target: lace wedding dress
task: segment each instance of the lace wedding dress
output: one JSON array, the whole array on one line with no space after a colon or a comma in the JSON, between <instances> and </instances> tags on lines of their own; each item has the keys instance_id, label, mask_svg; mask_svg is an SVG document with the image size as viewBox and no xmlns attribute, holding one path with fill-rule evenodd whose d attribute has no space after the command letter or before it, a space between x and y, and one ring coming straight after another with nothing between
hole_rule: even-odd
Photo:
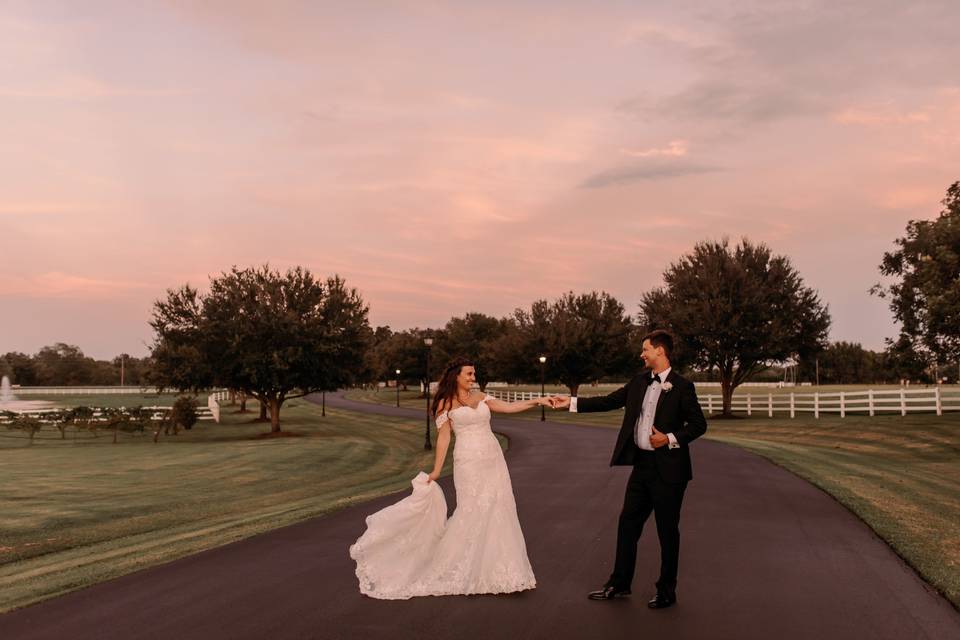
<instances>
[{"instance_id":1,"label":"lace wedding dress","mask_svg":"<svg viewBox=\"0 0 960 640\"><path fill-rule=\"evenodd\" d=\"M356 572L362 594L381 599L407 599L413 596L505 593L532 589L536 585L518 518L511 482L500 445L490 426L491 412L486 403L488 395L475 407L463 406L441 414L437 418L438 427L450 419L455 437L453 453L453 473L458 507L448 521L446 503L442 489L423 472L412 480L413 491L410 496L369 516L366 520L367 530L350 548L350 554L357 564Z\"/></svg>"}]
</instances>

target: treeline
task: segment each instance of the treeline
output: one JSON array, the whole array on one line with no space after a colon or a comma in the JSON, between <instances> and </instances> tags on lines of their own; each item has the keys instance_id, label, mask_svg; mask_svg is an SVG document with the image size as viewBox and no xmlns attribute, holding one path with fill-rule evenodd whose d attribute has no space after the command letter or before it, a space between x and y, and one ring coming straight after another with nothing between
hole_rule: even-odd
<instances>
[{"instance_id":1,"label":"treeline","mask_svg":"<svg viewBox=\"0 0 960 640\"><path fill-rule=\"evenodd\" d=\"M769 247L744 239L734 246L727 240L702 242L668 266L663 275L664 285L640 295L638 312L631 316L623 303L605 292L567 293L553 300L539 300L502 318L472 312L449 320L443 328L394 331L387 327L370 327L366 301L338 275L322 280L300 266L282 273L268 267L232 269L211 280L208 294L184 284L155 303L151 323L155 336L149 360L127 359L127 382L188 391L224 386L269 407L272 430L279 431L281 407L286 400L306 394L397 378L406 383L436 380L446 362L459 354L475 360L480 385L493 381L563 383L573 395L584 382L625 378L638 371L641 336L654 327L671 330L679 341L672 364L696 377L720 380L725 413L729 415L733 391L745 381L770 376L776 367L790 367L795 381L853 384L906 380L932 382L960 360L960 182L948 188L943 211L935 221L910 221L895 251L885 254L879 270L889 281L871 290L887 299L902 331L881 354L856 344L827 342L832 317L816 291L807 287L788 257L774 254ZM0 363L0 370L21 384L117 384L120 357L106 364L87 358L75 347L59 344L33 355L7 354Z\"/></svg>"},{"instance_id":2,"label":"treeline","mask_svg":"<svg viewBox=\"0 0 960 640\"><path fill-rule=\"evenodd\" d=\"M110 360L97 360L84 354L79 347L63 343L42 347L36 354L30 355L19 352L9 352L0 356L0 377L8 376L14 383L25 386L72 386L93 385L100 386L121 384L141 386L149 384L150 358L137 358L122 354Z\"/></svg>"},{"instance_id":3,"label":"treeline","mask_svg":"<svg viewBox=\"0 0 960 640\"><path fill-rule=\"evenodd\" d=\"M478 383L483 389L491 380L519 383L539 382L542 374L547 382L564 384L574 395L582 384L598 380L613 379L620 380L635 373L639 366L640 341L645 329L635 324L622 302L605 292L568 293L553 301L537 300L527 309L517 309L510 316L499 318L475 312L451 319L441 329L415 329L393 332L387 326L376 329L367 357L368 380L388 380L397 378L396 369L402 383L423 383L427 378L426 339L432 339L430 379L436 379L447 362L458 356L465 356L475 363Z\"/></svg>"}]
</instances>

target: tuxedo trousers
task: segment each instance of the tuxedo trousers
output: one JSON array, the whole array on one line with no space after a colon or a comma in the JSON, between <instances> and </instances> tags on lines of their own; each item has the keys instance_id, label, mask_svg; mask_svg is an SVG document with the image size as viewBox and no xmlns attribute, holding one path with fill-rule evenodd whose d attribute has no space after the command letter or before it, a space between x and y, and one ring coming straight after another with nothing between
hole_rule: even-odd
<instances>
[{"instance_id":1,"label":"tuxedo trousers","mask_svg":"<svg viewBox=\"0 0 960 640\"><path fill-rule=\"evenodd\" d=\"M615 566L608 584L620 589L630 589L634 575L639 541L645 524L651 513L654 514L659 541L661 561L660 576L656 583L657 591L671 593L676 589L678 569L680 537L679 525L681 506L687 482L667 483L660 476L656 469L655 452L638 449L637 460L627 483L623 507L619 518Z\"/></svg>"}]
</instances>

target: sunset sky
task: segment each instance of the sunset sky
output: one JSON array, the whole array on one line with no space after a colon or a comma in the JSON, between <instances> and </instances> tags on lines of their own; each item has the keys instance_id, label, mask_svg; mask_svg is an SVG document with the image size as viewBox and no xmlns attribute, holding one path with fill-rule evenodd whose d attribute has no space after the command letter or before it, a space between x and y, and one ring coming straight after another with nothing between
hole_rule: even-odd
<instances>
[{"instance_id":1,"label":"sunset sky","mask_svg":"<svg viewBox=\"0 0 960 640\"><path fill-rule=\"evenodd\" d=\"M933 219L949 184L960 179L960 3L944 2L563 2L294 2L290 1L14 2L0 3L0 351L35 352L46 343L69 342L98 358L148 353L150 305L171 286L199 284L232 265L304 266L323 276L339 273L370 302L372 323L394 327L437 326L470 310L499 315L566 291L607 290L636 313L640 294L661 284L664 269L699 240L747 236L791 257L807 284L819 290L834 319L831 337L878 349L896 331L886 304L867 293L879 279L877 265L910 219Z\"/></svg>"}]
</instances>

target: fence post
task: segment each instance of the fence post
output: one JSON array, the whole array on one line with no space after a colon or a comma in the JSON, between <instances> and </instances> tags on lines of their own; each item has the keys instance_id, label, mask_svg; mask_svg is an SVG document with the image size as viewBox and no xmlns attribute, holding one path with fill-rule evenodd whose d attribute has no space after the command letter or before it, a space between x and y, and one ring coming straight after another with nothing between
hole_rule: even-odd
<instances>
[{"instance_id":1,"label":"fence post","mask_svg":"<svg viewBox=\"0 0 960 640\"><path fill-rule=\"evenodd\" d=\"M845 404L845 392L841 390L840 395L840 418L844 418L846 413Z\"/></svg>"},{"instance_id":2,"label":"fence post","mask_svg":"<svg viewBox=\"0 0 960 640\"><path fill-rule=\"evenodd\" d=\"M768 393L768 417L773 417L773 406L772 393Z\"/></svg>"},{"instance_id":3,"label":"fence post","mask_svg":"<svg viewBox=\"0 0 960 640\"><path fill-rule=\"evenodd\" d=\"M901 386L900 393L900 397L901 415L906 417L907 411L906 406L905 389Z\"/></svg>"},{"instance_id":4,"label":"fence post","mask_svg":"<svg viewBox=\"0 0 960 640\"><path fill-rule=\"evenodd\" d=\"M747 412L748 416L752 415L752 400L751 395L749 392L747 395Z\"/></svg>"},{"instance_id":5,"label":"fence post","mask_svg":"<svg viewBox=\"0 0 960 640\"><path fill-rule=\"evenodd\" d=\"M791 391L790 396L790 416L791 418L795 418L795 396L794 392Z\"/></svg>"},{"instance_id":6,"label":"fence post","mask_svg":"<svg viewBox=\"0 0 960 640\"><path fill-rule=\"evenodd\" d=\"M935 388L936 409L936 413L938 416L942 416L942 407L941 388L939 384Z\"/></svg>"},{"instance_id":7,"label":"fence post","mask_svg":"<svg viewBox=\"0 0 960 640\"><path fill-rule=\"evenodd\" d=\"M868 396L869 414L871 417L875 416L875 410L873 390L871 387L868 391Z\"/></svg>"},{"instance_id":8,"label":"fence post","mask_svg":"<svg viewBox=\"0 0 960 640\"><path fill-rule=\"evenodd\" d=\"M814 410L815 418L819 420L819 393L817 390L814 394Z\"/></svg>"},{"instance_id":9,"label":"fence post","mask_svg":"<svg viewBox=\"0 0 960 640\"><path fill-rule=\"evenodd\" d=\"M708 394L707 398L708 400L708 410L709 414L713 414L713 394Z\"/></svg>"}]
</instances>

